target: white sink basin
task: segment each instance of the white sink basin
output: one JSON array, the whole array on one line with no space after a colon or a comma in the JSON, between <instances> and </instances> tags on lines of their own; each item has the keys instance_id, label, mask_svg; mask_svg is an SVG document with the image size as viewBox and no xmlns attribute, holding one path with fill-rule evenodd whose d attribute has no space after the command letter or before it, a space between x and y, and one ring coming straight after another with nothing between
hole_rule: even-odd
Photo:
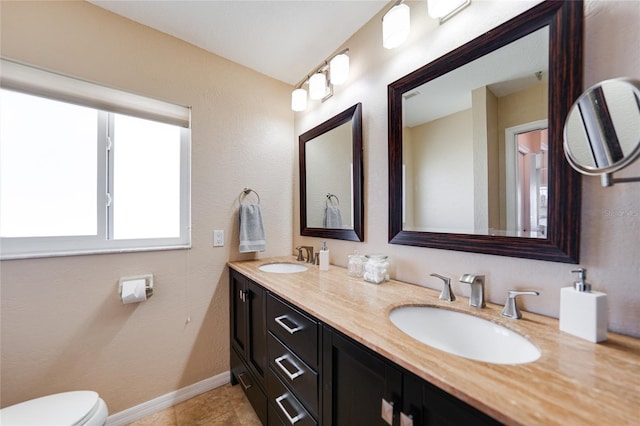
<instances>
[{"instance_id":1,"label":"white sink basin","mask_svg":"<svg viewBox=\"0 0 640 426\"><path fill-rule=\"evenodd\" d=\"M521 364L535 361L540 357L541 353L539 349L526 338L506 328L475 316L446 309L428 306L404 306L392 310L389 315L391 321L403 332L425 344L449 353L474 360L497 364Z\"/></svg>"},{"instance_id":2,"label":"white sink basin","mask_svg":"<svg viewBox=\"0 0 640 426\"><path fill-rule=\"evenodd\" d=\"M305 272L309 268L301 264L282 262L284 263L272 263L264 264L258 267L258 269L264 272L277 273L292 273Z\"/></svg>"}]
</instances>

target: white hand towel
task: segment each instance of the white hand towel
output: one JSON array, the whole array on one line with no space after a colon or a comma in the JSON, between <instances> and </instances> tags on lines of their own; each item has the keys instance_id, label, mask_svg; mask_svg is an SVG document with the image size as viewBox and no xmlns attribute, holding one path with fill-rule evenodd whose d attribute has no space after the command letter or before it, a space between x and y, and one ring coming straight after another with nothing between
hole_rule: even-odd
<instances>
[{"instance_id":1,"label":"white hand towel","mask_svg":"<svg viewBox=\"0 0 640 426\"><path fill-rule=\"evenodd\" d=\"M264 251L266 247L266 240L260 207L256 204L240 204L239 215L239 249L240 253Z\"/></svg>"},{"instance_id":2,"label":"white hand towel","mask_svg":"<svg viewBox=\"0 0 640 426\"><path fill-rule=\"evenodd\" d=\"M339 207L333 206L325 206L325 212L324 216L323 225L326 228L343 228L341 213Z\"/></svg>"}]
</instances>

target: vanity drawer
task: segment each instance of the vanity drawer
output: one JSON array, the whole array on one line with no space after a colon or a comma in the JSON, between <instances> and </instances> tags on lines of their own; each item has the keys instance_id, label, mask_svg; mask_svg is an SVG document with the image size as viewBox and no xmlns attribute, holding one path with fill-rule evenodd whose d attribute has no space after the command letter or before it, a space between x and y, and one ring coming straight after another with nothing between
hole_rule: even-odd
<instances>
[{"instance_id":1,"label":"vanity drawer","mask_svg":"<svg viewBox=\"0 0 640 426\"><path fill-rule=\"evenodd\" d=\"M268 341L268 348L270 365L273 371L301 401L312 414L317 417L318 413L318 393L319 381L318 374L292 352L276 337L269 332Z\"/></svg>"},{"instance_id":2,"label":"vanity drawer","mask_svg":"<svg viewBox=\"0 0 640 426\"><path fill-rule=\"evenodd\" d=\"M317 370L318 366L318 322L283 301L270 294L269 293L267 304L267 319L268 329L277 337L300 358L309 365L312 369Z\"/></svg>"},{"instance_id":3,"label":"vanity drawer","mask_svg":"<svg viewBox=\"0 0 640 426\"><path fill-rule=\"evenodd\" d=\"M257 381L253 375L242 361L234 348L230 350L231 357L230 361L231 365L231 372L239 384L256 413L263 425L267 425L267 398L264 392L257 383Z\"/></svg>"},{"instance_id":4,"label":"vanity drawer","mask_svg":"<svg viewBox=\"0 0 640 426\"><path fill-rule=\"evenodd\" d=\"M269 425L284 425L309 426L318 425L313 416L309 413L298 399L287 388L271 370L267 374L267 381L269 412Z\"/></svg>"}]
</instances>

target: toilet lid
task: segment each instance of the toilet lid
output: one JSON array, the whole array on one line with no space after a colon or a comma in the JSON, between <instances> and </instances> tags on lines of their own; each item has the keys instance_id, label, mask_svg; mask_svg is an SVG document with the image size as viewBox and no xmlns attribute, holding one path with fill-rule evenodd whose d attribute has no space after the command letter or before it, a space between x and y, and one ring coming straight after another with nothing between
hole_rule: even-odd
<instances>
[{"instance_id":1,"label":"toilet lid","mask_svg":"<svg viewBox=\"0 0 640 426\"><path fill-rule=\"evenodd\" d=\"M80 424L93 411L95 406L98 404L99 396L96 392L90 391L74 391L50 395L21 403L4 408L0 411L0 425L5 426L17 425L26 426L40 426L44 425L57 426L72 426Z\"/></svg>"}]
</instances>

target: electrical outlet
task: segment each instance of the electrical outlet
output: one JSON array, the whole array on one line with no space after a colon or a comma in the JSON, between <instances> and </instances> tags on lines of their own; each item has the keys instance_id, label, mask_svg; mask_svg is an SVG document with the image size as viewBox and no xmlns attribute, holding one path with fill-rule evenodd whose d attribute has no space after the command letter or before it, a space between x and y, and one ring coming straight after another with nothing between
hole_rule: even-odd
<instances>
[{"instance_id":1,"label":"electrical outlet","mask_svg":"<svg viewBox=\"0 0 640 426\"><path fill-rule=\"evenodd\" d=\"M213 235L213 246L215 247L219 247L224 246L224 230L214 230Z\"/></svg>"}]
</instances>

